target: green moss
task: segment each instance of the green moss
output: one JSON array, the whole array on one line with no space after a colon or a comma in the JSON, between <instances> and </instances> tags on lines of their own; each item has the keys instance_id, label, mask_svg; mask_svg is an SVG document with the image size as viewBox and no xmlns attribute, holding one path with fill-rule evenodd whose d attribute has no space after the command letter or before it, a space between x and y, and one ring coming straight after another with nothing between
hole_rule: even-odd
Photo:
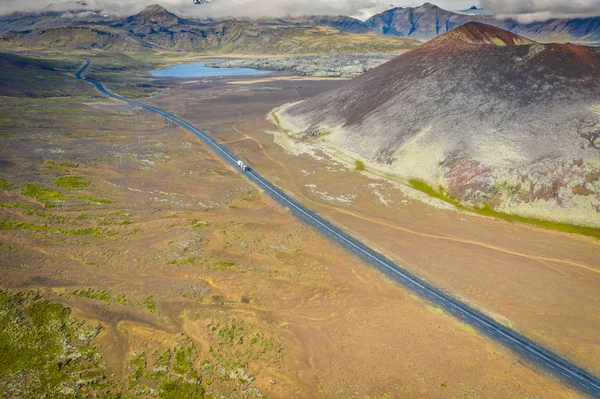
<instances>
[{"instance_id":1,"label":"green moss","mask_svg":"<svg viewBox=\"0 0 600 399\"><path fill-rule=\"evenodd\" d=\"M365 166L364 162L363 162L359 160L355 160L355 170L358 171L363 171L365 170Z\"/></svg>"},{"instance_id":2,"label":"green moss","mask_svg":"<svg viewBox=\"0 0 600 399\"><path fill-rule=\"evenodd\" d=\"M281 123L280 119L276 113L274 112L271 114L274 120L277 125L277 126L281 128Z\"/></svg>"},{"instance_id":3,"label":"green moss","mask_svg":"<svg viewBox=\"0 0 600 399\"><path fill-rule=\"evenodd\" d=\"M149 296L144 300L144 304L146 308L152 312L156 312L156 304L154 300L153 296Z\"/></svg>"},{"instance_id":4,"label":"green moss","mask_svg":"<svg viewBox=\"0 0 600 399\"><path fill-rule=\"evenodd\" d=\"M182 259L172 260L168 262L169 264L184 265L188 265L197 266L205 269L221 271L226 270L230 270L234 268L238 265L235 261L215 260L205 260L198 258L191 257Z\"/></svg>"},{"instance_id":5,"label":"green moss","mask_svg":"<svg viewBox=\"0 0 600 399\"><path fill-rule=\"evenodd\" d=\"M142 352L140 355L134 356L129 365L131 373L127 379L127 389L136 389L139 385L141 380L146 374L146 366L147 362L146 357L146 353Z\"/></svg>"},{"instance_id":6,"label":"green moss","mask_svg":"<svg viewBox=\"0 0 600 399\"><path fill-rule=\"evenodd\" d=\"M162 376L166 374L169 370L169 366L172 358L172 351L168 350L163 352L154 364L153 373L154 376Z\"/></svg>"},{"instance_id":7,"label":"green moss","mask_svg":"<svg viewBox=\"0 0 600 399\"><path fill-rule=\"evenodd\" d=\"M57 358L64 349L60 339L66 330L70 311L61 305L49 303L45 301L35 301L29 304L26 297L11 298L8 294L1 292L3 305L2 314L0 321L2 328L0 332L0 377L19 371L40 368ZM22 318L23 324L19 325L19 319L9 320L11 316Z\"/></svg>"},{"instance_id":8,"label":"green moss","mask_svg":"<svg viewBox=\"0 0 600 399\"><path fill-rule=\"evenodd\" d=\"M71 190L78 190L86 187L90 185L90 182L82 178L73 176L59 176L54 180L55 185L59 187Z\"/></svg>"},{"instance_id":9,"label":"green moss","mask_svg":"<svg viewBox=\"0 0 600 399\"><path fill-rule=\"evenodd\" d=\"M149 353L143 352L139 355L134 354L129 364L129 373L127 377L127 389L133 392L137 396L168 398L203 398L204 392L201 375L194 365L198 359L198 352L190 338L184 338L175 348L164 351L157 357L157 352ZM153 364L152 371L147 370L148 364Z\"/></svg>"},{"instance_id":10,"label":"green moss","mask_svg":"<svg viewBox=\"0 0 600 399\"><path fill-rule=\"evenodd\" d=\"M25 222L16 223L6 220L0 220L0 230L25 230L40 231L59 234L64 234L74 236L85 236L108 237L117 234L117 232L107 231L97 228L73 229L72 230L55 228L45 225L37 225Z\"/></svg>"},{"instance_id":11,"label":"green moss","mask_svg":"<svg viewBox=\"0 0 600 399\"><path fill-rule=\"evenodd\" d=\"M118 294L112 294L105 290L95 290L91 288L86 289L82 289L76 290L69 292L69 296L70 295L109 302L118 303L123 305L127 305L131 306L133 304L122 295Z\"/></svg>"},{"instance_id":12,"label":"green moss","mask_svg":"<svg viewBox=\"0 0 600 399\"><path fill-rule=\"evenodd\" d=\"M14 203L0 203L0 208L16 208L30 210L35 208L32 207L24 204Z\"/></svg>"},{"instance_id":13,"label":"green moss","mask_svg":"<svg viewBox=\"0 0 600 399\"><path fill-rule=\"evenodd\" d=\"M199 221L195 219L192 219L191 222L192 227L202 229L207 227L211 224L209 222L203 221Z\"/></svg>"},{"instance_id":14,"label":"green moss","mask_svg":"<svg viewBox=\"0 0 600 399\"><path fill-rule=\"evenodd\" d=\"M7 190L12 190L16 188L16 187L14 184L10 183L5 180L1 178L0 179L0 189Z\"/></svg>"},{"instance_id":15,"label":"green moss","mask_svg":"<svg viewBox=\"0 0 600 399\"><path fill-rule=\"evenodd\" d=\"M218 260L217 261L213 261L210 267L213 270L228 270L238 265L237 264L237 263L232 261L228 261Z\"/></svg>"},{"instance_id":16,"label":"green moss","mask_svg":"<svg viewBox=\"0 0 600 399\"><path fill-rule=\"evenodd\" d=\"M30 397L67 398L88 397L88 389L92 386L107 386L108 380L101 372L99 361L101 356L90 343L100 328L90 328L70 318L70 309L62 305L46 301L33 292L12 294L0 291L0 397Z\"/></svg>"},{"instance_id":17,"label":"green moss","mask_svg":"<svg viewBox=\"0 0 600 399\"><path fill-rule=\"evenodd\" d=\"M80 165L79 164L69 161L59 161L48 160L44 161L44 166L49 169L53 169L65 172L70 168L76 168Z\"/></svg>"},{"instance_id":18,"label":"green moss","mask_svg":"<svg viewBox=\"0 0 600 399\"><path fill-rule=\"evenodd\" d=\"M107 205L112 204L112 202L113 201L102 198L92 197L88 195L76 195L69 198L71 198L98 204Z\"/></svg>"},{"instance_id":19,"label":"green moss","mask_svg":"<svg viewBox=\"0 0 600 399\"><path fill-rule=\"evenodd\" d=\"M165 382L161 387L159 394L159 398L164 399L178 399L183 398L196 399L200 399L204 398L204 388L200 385L183 382Z\"/></svg>"},{"instance_id":20,"label":"green moss","mask_svg":"<svg viewBox=\"0 0 600 399\"><path fill-rule=\"evenodd\" d=\"M479 214L491 217L502 219L511 222L515 222L527 224L547 229L555 230L564 232L589 236L600 240L600 229L596 229L591 227L580 226L563 223L516 215L509 214L493 210L488 204L484 204L484 207L480 208L475 208L474 211Z\"/></svg>"},{"instance_id":21,"label":"green moss","mask_svg":"<svg viewBox=\"0 0 600 399\"><path fill-rule=\"evenodd\" d=\"M501 219L510 222L516 222L552 230L584 235L600 239L600 229L590 227L573 225L564 223L556 222L535 218L510 214L494 210L486 203L480 208L468 207L462 204L454 197L448 196L444 189L440 186L438 190L434 189L426 183L420 180L414 179L408 180L414 188L431 196L440 199L453 205L460 209L472 212L481 215Z\"/></svg>"},{"instance_id":22,"label":"green moss","mask_svg":"<svg viewBox=\"0 0 600 399\"><path fill-rule=\"evenodd\" d=\"M21 194L31 197L43 203L47 206L55 206L54 201L63 201L68 199L70 197L56 190L47 189L41 186L36 184L29 183L25 184L21 187Z\"/></svg>"},{"instance_id":23,"label":"green moss","mask_svg":"<svg viewBox=\"0 0 600 399\"><path fill-rule=\"evenodd\" d=\"M221 346L225 345L242 344L244 339L245 333L245 322L233 319L227 324L220 328L218 332L218 344Z\"/></svg>"},{"instance_id":24,"label":"green moss","mask_svg":"<svg viewBox=\"0 0 600 399\"><path fill-rule=\"evenodd\" d=\"M173 366L173 371L181 376L186 377L190 377L194 378L197 374L194 368L192 362L188 359L185 348L180 348L176 351Z\"/></svg>"},{"instance_id":25,"label":"green moss","mask_svg":"<svg viewBox=\"0 0 600 399\"><path fill-rule=\"evenodd\" d=\"M410 179L409 181L413 188L425 193L432 197L440 199L453 205L461 209L468 209L463 205L454 197L448 195L442 186L439 186L437 190L430 186L425 182L421 180L415 179Z\"/></svg>"},{"instance_id":26,"label":"green moss","mask_svg":"<svg viewBox=\"0 0 600 399\"><path fill-rule=\"evenodd\" d=\"M112 204L112 201L105 199L89 196L74 196L70 198L82 200L92 203L97 203L105 205Z\"/></svg>"},{"instance_id":27,"label":"green moss","mask_svg":"<svg viewBox=\"0 0 600 399\"><path fill-rule=\"evenodd\" d=\"M44 212L29 205L22 204L18 203L0 203L0 208L9 208L24 209L23 214L29 216L38 216L46 218L51 219L52 222L56 222L61 223L65 221L64 217L51 214Z\"/></svg>"},{"instance_id":28,"label":"green moss","mask_svg":"<svg viewBox=\"0 0 600 399\"><path fill-rule=\"evenodd\" d=\"M74 199L82 200L93 203L108 204L112 203L110 200L98 198L90 196L72 196L64 194L56 190L51 190L36 184L24 184L21 188L21 192L22 194L33 198L45 204L45 206L50 207L56 206L56 201L64 201Z\"/></svg>"}]
</instances>

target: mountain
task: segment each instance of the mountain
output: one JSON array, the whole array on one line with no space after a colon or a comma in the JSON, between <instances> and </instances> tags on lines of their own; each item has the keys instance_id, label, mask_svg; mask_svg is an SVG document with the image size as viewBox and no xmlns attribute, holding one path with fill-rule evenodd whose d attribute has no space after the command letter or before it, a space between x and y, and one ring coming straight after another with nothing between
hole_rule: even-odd
<instances>
[{"instance_id":1,"label":"mountain","mask_svg":"<svg viewBox=\"0 0 600 399\"><path fill-rule=\"evenodd\" d=\"M423 6L412 8L394 8L375 15L364 22L367 26L383 34L397 36L412 37L424 41L429 40L441 34L449 31L472 20L472 16L459 14L448 11L429 3L425 3Z\"/></svg>"},{"instance_id":2,"label":"mountain","mask_svg":"<svg viewBox=\"0 0 600 399\"><path fill-rule=\"evenodd\" d=\"M468 22L479 22L498 27L541 42L576 42L586 44L595 44L600 43L600 17L568 19L553 19L523 24L511 19L497 19L492 16L469 12L465 13L455 13L426 2L423 6L412 8L394 8L373 16L364 22L367 26L382 34L415 38L424 41L432 39Z\"/></svg>"},{"instance_id":3,"label":"mountain","mask_svg":"<svg viewBox=\"0 0 600 399\"><path fill-rule=\"evenodd\" d=\"M541 44L501 29L478 23L468 23L420 46L364 74L341 87L302 102L283 107L277 114L283 128L295 134L297 140L309 140L323 146L342 150L389 172L408 178L420 179L434 187L443 186L445 191L466 204L480 206L486 203L500 210L554 218L575 223L600 225L600 62L600 49L569 44Z\"/></svg>"},{"instance_id":4,"label":"mountain","mask_svg":"<svg viewBox=\"0 0 600 399\"><path fill-rule=\"evenodd\" d=\"M195 52L261 54L330 54L403 52L421 44L413 39L380 35L365 27L363 22L347 17L310 17L286 20L233 20L215 21L207 19L198 20L181 18L158 5L152 5L137 14L119 20L91 23L81 23L58 28L24 30L16 32L7 32L0 34L0 47L8 50L15 47L58 49L99 49L132 52L148 49Z\"/></svg>"},{"instance_id":5,"label":"mountain","mask_svg":"<svg viewBox=\"0 0 600 399\"><path fill-rule=\"evenodd\" d=\"M375 31L366 25L363 21L347 16L315 16L307 18L307 21L313 26L328 26L336 29L342 32L355 33L375 33Z\"/></svg>"},{"instance_id":6,"label":"mountain","mask_svg":"<svg viewBox=\"0 0 600 399\"><path fill-rule=\"evenodd\" d=\"M157 27L162 28L167 28L179 25L184 25L186 21L159 5L156 4L148 6L139 13L135 15L130 16L119 22L111 24L112 27L117 27L132 31L134 29L143 28L147 30L151 30Z\"/></svg>"},{"instance_id":7,"label":"mountain","mask_svg":"<svg viewBox=\"0 0 600 399\"><path fill-rule=\"evenodd\" d=\"M38 29L30 31L8 32L0 34L0 48L9 50L15 47L31 49L54 49L85 50L96 49L119 52L136 52L153 47L149 44L141 41L125 32L109 28L105 26L92 25L90 26L77 26L60 28L42 29Z\"/></svg>"}]
</instances>

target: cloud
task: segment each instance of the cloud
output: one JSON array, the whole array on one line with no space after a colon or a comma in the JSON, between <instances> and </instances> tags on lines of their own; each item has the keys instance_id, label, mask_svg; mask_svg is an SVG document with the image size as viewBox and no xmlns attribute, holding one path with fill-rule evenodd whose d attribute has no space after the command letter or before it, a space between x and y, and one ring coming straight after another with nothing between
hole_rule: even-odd
<instances>
[{"instance_id":1,"label":"cloud","mask_svg":"<svg viewBox=\"0 0 600 399\"><path fill-rule=\"evenodd\" d=\"M312 15L349 15L364 19L373 14L395 6L417 6L428 0L220 0L216 0L200 5L194 5L192 0L0 0L0 16L19 11L30 12L54 11L75 13L86 10L97 10L104 14L120 16L130 15L138 12L148 5L158 3L176 14L184 16L211 17L219 18L226 17L278 17ZM446 9L455 10L479 3L487 10L498 15L515 17L522 21L547 19L553 17L567 17L600 15L600 0L478 0L429 0Z\"/></svg>"},{"instance_id":2,"label":"cloud","mask_svg":"<svg viewBox=\"0 0 600 399\"><path fill-rule=\"evenodd\" d=\"M97 10L106 14L123 16L137 13L150 4L158 3L178 15L222 18L230 16L235 17L277 17L311 15L343 15L368 16L390 7L388 3L384 3L385 0L216 0L200 5L195 5L193 0L103 0L65 1L57 0L53 2L46 0L0 0L0 16L16 12L36 12L49 11L72 12L87 10Z\"/></svg>"},{"instance_id":3,"label":"cloud","mask_svg":"<svg viewBox=\"0 0 600 399\"><path fill-rule=\"evenodd\" d=\"M200 14L204 16L217 17L235 16L256 17L268 16L277 17L311 15L358 15L363 10L377 6L377 2L370 0L326 0L322 1L314 0L215 0L210 3L206 3L199 7L196 7L196 13Z\"/></svg>"},{"instance_id":4,"label":"cloud","mask_svg":"<svg viewBox=\"0 0 600 399\"><path fill-rule=\"evenodd\" d=\"M550 18L563 17L588 17L600 15L600 0L498 0L480 0L481 4L486 10L495 14L499 17L514 17L523 22L527 22L537 20L546 20Z\"/></svg>"}]
</instances>

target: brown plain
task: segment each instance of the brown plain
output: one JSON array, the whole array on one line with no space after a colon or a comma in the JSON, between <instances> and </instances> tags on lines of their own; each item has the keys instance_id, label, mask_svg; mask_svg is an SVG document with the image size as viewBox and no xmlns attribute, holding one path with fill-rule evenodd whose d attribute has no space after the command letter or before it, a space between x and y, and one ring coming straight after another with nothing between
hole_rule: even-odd
<instances>
[{"instance_id":1,"label":"brown plain","mask_svg":"<svg viewBox=\"0 0 600 399\"><path fill-rule=\"evenodd\" d=\"M46 159L66 159L79 164L76 174L93 182L83 193L112 200L113 204L102 207L73 203L66 204L64 228L102 227L119 233L112 238L63 236L53 242L50 233L23 231L0 231L1 287L12 290L41 289L48 299L72 306L75 316L106 326L100 335L107 371L125 379L132 353L169 347L184 333L192 339L208 359L211 342L206 325L240 319L282 345L282 355L247 361L256 387L268 397L412 398L485 397L573 398L581 396L533 365L407 291L294 218L181 128L171 128L157 116L110 101L84 103L75 99L70 105L106 121L100 126L87 126L89 134L78 135L82 120L60 116L35 125L6 126L17 134L7 139L1 154L3 165L0 176L14 184L35 183L51 187L57 171L43 167ZM289 156L263 131L275 128L264 120L271 108L340 85L333 81L274 81L259 85L229 85L219 80L208 84L177 85L150 102L168 110L185 118L224 142L263 175L306 204L400 262L411 271L471 302L596 373L600 370L598 271L599 244L592 240L440 210L408 199L384 181L379 191L393 201L386 206L374 196L369 178L305 156ZM83 287L109 290L139 301L152 294L158 313L61 294ZM1 190L0 202L37 204L17 190ZM313 184L334 198L352 192L356 197L351 205L332 203L306 185ZM19 209L0 208L2 219L20 220L24 217ZM228 267L197 267L186 259L220 262ZM129 224L112 224L115 212L128 213ZM123 168L115 160L114 153L123 153Z\"/></svg>"}]
</instances>

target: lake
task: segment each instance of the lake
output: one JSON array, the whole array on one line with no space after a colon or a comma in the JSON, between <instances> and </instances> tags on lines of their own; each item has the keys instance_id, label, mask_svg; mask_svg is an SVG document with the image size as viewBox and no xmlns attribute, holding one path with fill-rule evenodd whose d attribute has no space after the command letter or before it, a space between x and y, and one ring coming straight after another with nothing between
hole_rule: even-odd
<instances>
[{"instance_id":1,"label":"lake","mask_svg":"<svg viewBox=\"0 0 600 399\"><path fill-rule=\"evenodd\" d=\"M155 77L167 77L188 78L192 78L222 76L239 76L258 75L270 73L274 71L266 71L249 68L211 68L203 66L208 62L198 62L194 63L190 63L173 66L163 70L151 71L151 75Z\"/></svg>"}]
</instances>

